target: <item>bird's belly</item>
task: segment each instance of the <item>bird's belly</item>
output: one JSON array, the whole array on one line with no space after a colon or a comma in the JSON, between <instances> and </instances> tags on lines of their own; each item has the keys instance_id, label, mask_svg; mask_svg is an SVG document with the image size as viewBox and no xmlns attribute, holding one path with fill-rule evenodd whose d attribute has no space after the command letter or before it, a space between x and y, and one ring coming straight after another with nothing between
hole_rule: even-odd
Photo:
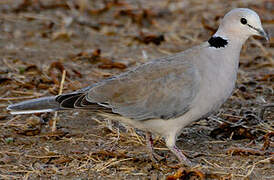
<instances>
[{"instance_id":1,"label":"bird's belly","mask_svg":"<svg viewBox=\"0 0 274 180\"><path fill-rule=\"evenodd\" d=\"M222 77L220 81L209 82L204 86L201 87L200 91L194 100L190 110L180 117L174 119L164 120L159 119L155 120L151 120L143 121L142 124L145 127L141 129L143 129L146 127L151 131L166 137L172 134L179 134L182 128L194 121L195 121L203 117L207 116L211 113L219 108L226 100L230 95L232 91L234 86L235 80L224 79ZM218 87L222 85L222 88Z\"/></svg>"}]
</instances>

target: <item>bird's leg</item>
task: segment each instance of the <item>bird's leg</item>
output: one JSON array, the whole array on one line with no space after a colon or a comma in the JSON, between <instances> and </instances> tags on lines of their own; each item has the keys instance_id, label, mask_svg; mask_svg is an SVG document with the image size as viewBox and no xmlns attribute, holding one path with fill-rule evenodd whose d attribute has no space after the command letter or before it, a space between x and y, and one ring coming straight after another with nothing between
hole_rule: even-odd
<instances>
[{"instance_id":1,"label":"bird's leg","mask_svg":"<svg viewBox=\"0 0 274 180\"><path fill-rule=\"evenodd\" d=\"M191 166L192 164L188 159L176 145L175 142L175 136L171 136L168 138L166 138L166 144L167 146L171 151L172 152L174 153L180 162L180 163L184 164L188 166Z\"/></svg>"},{"instance_id":2,"label":"bird's leg","mask_svg":"<svg viewBox=\"0 0 274 180\"><path fill-rule=\"evenodd\" d=\"M164 158L154 152L153 147L153 141L152 134L150 132L146 132L146 140L147 146L151 160L155 162L159 161L163 159Z\"/></svg>"},{"instance_id":3,"label":"bird's leg","mask_svg":"<svg viewBox=\"0 0 274 180\"><path fill-rule=\"evenodd\" d=\"M177 157L181 163L187 165L187 166L191 166L192 163L188 160L188 159L176 145L175 145L171 148L169 148Z\"/></svg>"}]
</instances>

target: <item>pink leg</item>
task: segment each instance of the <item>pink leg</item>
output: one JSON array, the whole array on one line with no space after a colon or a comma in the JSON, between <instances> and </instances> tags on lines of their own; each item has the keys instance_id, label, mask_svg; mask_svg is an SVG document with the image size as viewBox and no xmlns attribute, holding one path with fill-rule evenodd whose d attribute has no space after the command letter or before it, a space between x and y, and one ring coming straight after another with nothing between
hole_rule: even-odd
<instances>
[{"instance_id":1,"label":"pink leg","mask_svg":"<svg viewBox=\"0 0 274 180\"><path fill-rule=\"evenodd\" d=\"M150 157L152 161L156 162L161 160L162 159L164 158L160 156L154 152L153 147L153 140L152 136L150 132L146 132L146 136L147 148L148 148Z\"/></svg>"},{"instance_id":2,"label":"pink leg","mask_svg":"<svg viewBox=\"0 0 274 180\"><path fill-rule=\"evenodd\" d=\"M184 164L188 166L192 166L192 164L182 152L176 145L175 142L175 136L173 137L166 138L166 144L167 146L171 151L172 152L174 153L180 162L180 163Z\"/></svg>"},{"instance_id":3,"label":"pink leg","mask_svg":"<svg viewBox=\"0 0 274 180\"><path fill-rule=\"evenodd\" d=\"M191 166L191 163L188 159L176 145L175 145L171 148L169 148L177 157L179 159L180 163L184 164L188 166Z\"/></svg>"}]
</instances>

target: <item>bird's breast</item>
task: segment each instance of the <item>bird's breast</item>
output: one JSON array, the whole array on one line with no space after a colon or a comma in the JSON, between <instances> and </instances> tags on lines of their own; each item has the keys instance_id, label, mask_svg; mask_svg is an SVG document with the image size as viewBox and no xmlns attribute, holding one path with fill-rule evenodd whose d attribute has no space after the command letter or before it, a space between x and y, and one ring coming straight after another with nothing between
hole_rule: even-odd
<instances>
[{"instance_id":1,"label":"bird's breast","mask_svg":"<svg viewBox=\"0 0 274 180\"><path fill-rule=\"evenodd\" d=\"M196 97L193 102L192 107L193 107L194 115L193 120L196 120L206 116L218 109L228 98L231 94L234 88L237 75L238 64L236 59L234 63L229 63L224 59L220 61L214 60L204 64L204 68L200 71L201 75L201 81L199 91Z\"/></svg>"}]
</instances>

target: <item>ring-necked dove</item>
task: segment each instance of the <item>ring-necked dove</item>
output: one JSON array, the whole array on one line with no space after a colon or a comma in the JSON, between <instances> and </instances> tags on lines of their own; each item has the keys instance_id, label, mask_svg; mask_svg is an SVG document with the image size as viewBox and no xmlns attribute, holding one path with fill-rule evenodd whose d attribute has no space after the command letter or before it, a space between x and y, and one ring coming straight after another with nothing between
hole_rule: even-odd
<instances>
[{"instance_id":1,"label":"ring-necked dove","mask_svg":"<svg viewBox=\"0 0 274 180\"><path fill-rule=\"evenodd\" d=\"M259 16L253 10L242 8L238 8L232 10L225 15L216 33L206 42L182 52L162 58L156 59L139 66L134 69L75 92L51 97L45 97L21 102L7 107L13 114L21 114L47 112L70 109L86 109L105 116L113 117L122 122L150 133L156 133L165 138L166 145L177 157L183 163L189 165L190 162L175 145L176 138L184 127L194 121L208 116L222 105L231 94L234 87L237 75L240 51L243 44L250 36L255 35L263 36L268 39L267 33L263 30ZM148 136L148 145L150 142L151 137Z\"/></svg>"}]
</instances>

